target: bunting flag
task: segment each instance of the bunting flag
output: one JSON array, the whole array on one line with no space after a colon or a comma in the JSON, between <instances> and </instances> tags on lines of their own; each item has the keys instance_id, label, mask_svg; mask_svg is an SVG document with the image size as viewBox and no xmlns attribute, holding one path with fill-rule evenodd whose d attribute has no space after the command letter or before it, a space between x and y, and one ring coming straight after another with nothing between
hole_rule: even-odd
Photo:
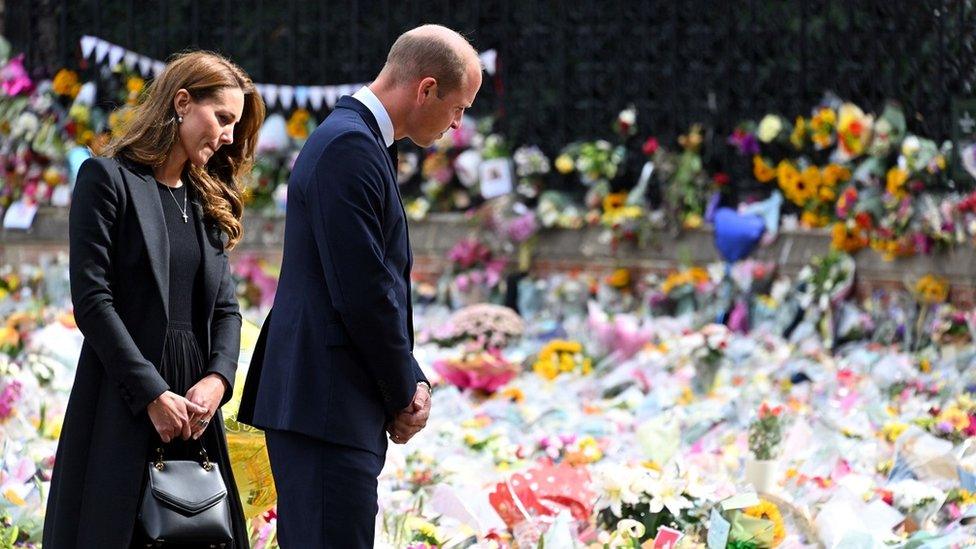
<instances>
[{"instance_id":1,"label":"bunting flag","mask_svg":"<svg viewBox=\"0 0 976 549\"><path fill-rule=\"evenodd\" d=\"M285 85L260 83L254 84L269 109L280 105L285 111L295 106L303 108L309 107L316 111L324 105L331 110L340 96L352 94L367 83L352 83L332 85L306 86ZM80 44L83 57L88 60L94 54L96 63L107 61L111 66L123 61L128 70L137 70L145 78L159 76L166 64L96 37L87 35L81 37ZM479 54L479 58L485 71L490 75L494 75L497 65L497 51L488 50Z\"/></svg>"}]
</instances>

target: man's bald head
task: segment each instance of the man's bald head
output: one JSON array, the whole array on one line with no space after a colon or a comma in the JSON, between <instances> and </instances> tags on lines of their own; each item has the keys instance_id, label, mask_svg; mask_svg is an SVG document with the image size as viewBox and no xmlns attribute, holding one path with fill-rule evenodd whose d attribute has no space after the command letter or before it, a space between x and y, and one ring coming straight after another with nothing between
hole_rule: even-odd
<instances>
[{"instance_id":1,"label":"man's bald head","mask_svg":"<svg viewBox=\"0 0 976 549\"><path fill-rule=\"evenodd\" d=\"M401 35L392 46L381 74L396 86L407 84L426 77L431 77L437 80L438 97L453 91L464 85L472 66L477 66L480 73L480 63L477 52L464 37L455 31L439 25L422 25Z\"/></svg>"}]
</instances>

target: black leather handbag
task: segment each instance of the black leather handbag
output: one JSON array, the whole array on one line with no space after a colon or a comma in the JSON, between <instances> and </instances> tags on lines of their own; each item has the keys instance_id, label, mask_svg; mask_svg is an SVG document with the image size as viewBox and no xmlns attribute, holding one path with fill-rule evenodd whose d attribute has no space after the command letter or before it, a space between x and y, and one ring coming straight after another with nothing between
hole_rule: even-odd
<instances>
[{"instance_id":1,"label":"black leather handbag","mask_svg":"<svg viewBox=\"0 0 976 549\"><path fill-rule=\"evenodd\" d=\"M217 464L211 462L201 444L201 461L185 460L174 460L164 461L162 449L157 450L158 458L147 465L149 470L139 515L139 519L152 546L164 547L169 544L201 543L218 548L230 546L233 541L230 507L227 490Z\"/></svg>"}]
</instances>

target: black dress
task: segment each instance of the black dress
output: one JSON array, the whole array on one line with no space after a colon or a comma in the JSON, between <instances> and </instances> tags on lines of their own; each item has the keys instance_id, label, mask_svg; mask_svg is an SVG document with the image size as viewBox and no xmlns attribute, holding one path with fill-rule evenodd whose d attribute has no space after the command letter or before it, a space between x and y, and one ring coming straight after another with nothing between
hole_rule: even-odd
<instances>
[{"instance_id":1,"label":"black dress","mask_svg":"<svg viewBox=\"0 0 976 549\"><path fill-rule=\"evenodd\" d=\"M202 349L207 341L205 321L201 319L194 305L203 301L201 261L201 249L197 208L193 204L194 196L187 185L174 189L156 181L166 224L170 251L169 292L169 319L159 371L173 393L185 396L189 389L206 375L207 367ZM224 478L232 504L231 511L235 526L235 538L246 535L246 527L238 493L233 477L223 431L218 424L223 423L219 410L199 440L177 438L164 445L156 434L147 457L147 462L156 457L158 448L163 450L164 459L185 460L201 460L201 450L205 449L210 460L218 464ZM132 547L146 547L147 541L140 527L136 527ZM235 547L248 547L248 539L235 539ZM197 546L180 545L188 549ZM177 547L170 543L165 547ZM211 547L208 543L199 547Z\"/></svg>"}]
</instances>

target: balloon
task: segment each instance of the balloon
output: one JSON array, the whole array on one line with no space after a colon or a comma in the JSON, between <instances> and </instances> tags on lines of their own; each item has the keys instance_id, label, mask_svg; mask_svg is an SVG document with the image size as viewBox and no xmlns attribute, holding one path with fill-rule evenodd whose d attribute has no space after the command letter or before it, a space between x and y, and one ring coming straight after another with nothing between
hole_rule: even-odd
<instances>
[{"instance_id":1,"label":"balloon","mask_svg":"<svg viewBox=\"0 0 976 549\"><path fill-rule=\"evenodd\" d=\"M748 256L758 243L764 232L765 226L763 219L756 215L741 215L729 208L718 208L715 215L715 244L722 257L728 262L735 262Z\"/></svg>"}]
</instances>

